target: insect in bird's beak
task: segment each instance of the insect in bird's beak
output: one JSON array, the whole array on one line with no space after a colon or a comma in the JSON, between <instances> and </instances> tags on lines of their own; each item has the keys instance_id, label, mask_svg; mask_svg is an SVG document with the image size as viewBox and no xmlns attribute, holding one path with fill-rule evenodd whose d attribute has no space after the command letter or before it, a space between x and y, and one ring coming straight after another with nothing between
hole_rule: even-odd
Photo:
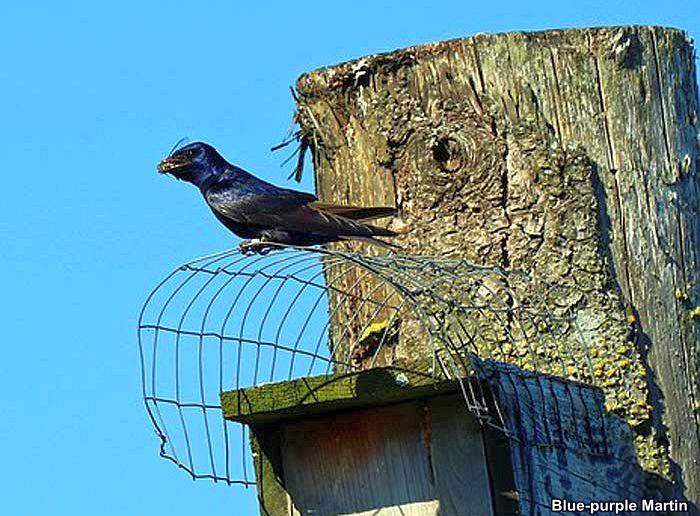
<instances>
[{"instance_id":1,"label":"insect in bird's beak","mask_svg":"<svg viewBox=\"0 0 700 516\"><path fill-rule=\"evenodd\" d=\"M192 164L190 160L183 156L171 156L164 159L158 164L157 168L159 173L171 173L175 171L189 166Z\"/></svg>"}]
</instances>

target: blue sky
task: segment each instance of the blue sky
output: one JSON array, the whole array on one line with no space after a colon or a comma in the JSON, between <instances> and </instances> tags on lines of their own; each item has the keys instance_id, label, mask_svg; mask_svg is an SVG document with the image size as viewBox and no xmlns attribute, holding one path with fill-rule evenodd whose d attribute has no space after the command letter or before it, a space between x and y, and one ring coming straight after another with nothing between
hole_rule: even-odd
<instances>
[{"instance_id":1,"label":"blue sky","mask_svg":"<svg viewBox=\"0 0 700 516\"><path fill-rule=\"evenodd\" d=\"M217 224L192 188L156 174L155 164L182 135L213 142L229 159L267 179L285 185L287 170L279 166L285 154L268 152L286 134L293 108L288 88L303 71L367 54L427 42L485 32L635 23L678 26L700 37L700 15L689 1L553 2L540 1L348 2L257 2L121 2L0 2L0 169L4 193L0 208L0 271L3 339L0 366L0 478L3 512L9 515L192 515L257 514L253 491L191 480L156 454L157 441L144 412L140 396L135 337L136 316L147 292L168 270L185 260L234 245L236 241ZM308 174L302 187L312 188Z\"/></svg>"}]
</instances>

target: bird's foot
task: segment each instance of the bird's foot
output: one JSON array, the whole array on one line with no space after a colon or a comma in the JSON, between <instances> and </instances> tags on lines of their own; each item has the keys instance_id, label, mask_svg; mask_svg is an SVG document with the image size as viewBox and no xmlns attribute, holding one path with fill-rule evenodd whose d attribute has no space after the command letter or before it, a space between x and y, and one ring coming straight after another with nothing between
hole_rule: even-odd
<instances>
[{"instance_id":1,"label":"bird's foot","mask_svg":"<svg viewBox=\"0 0 700 516\"><path fill-rule=\"evenodd\" d=\"M274 245L271 245L262 239L255 239L253 240L245 240L239 244L239 250L242 254L247 255L254 255L252 254L264 255L268 254L270 250L274 248Z\"/></svg>"}]
</instances>

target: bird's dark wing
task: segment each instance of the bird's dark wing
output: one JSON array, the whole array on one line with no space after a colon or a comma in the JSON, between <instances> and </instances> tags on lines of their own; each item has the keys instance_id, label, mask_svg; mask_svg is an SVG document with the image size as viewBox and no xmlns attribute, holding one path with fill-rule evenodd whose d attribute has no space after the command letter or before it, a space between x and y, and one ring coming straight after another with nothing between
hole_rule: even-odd
<instances>
[{"instance_id":1,"label":"bird's dark wing","mask_svg":"<svg viewBox=\"0 0 700 516\"><path fill-rule=\"evenodd\" d=\"M367 221L385 217L394 216L398 213L395 207L361 207L355 206L335 205L318 202L314 202L310 205L315 209L326 213L330 213L344 217L352 220L361 221Z\"/></svg>"},{"instance_id":2,"label":"bird's dark wing","mask_svg":"<svg viewBox=\"0 0 700 516\"><path fill-rule=\"evenodd\" d=\"M211 208L224 217L240 224L258 227L279 229L302 233L311 233L336 237L341 236L358 236L362 237L395 235L391 231L356 222L344 217L315 208L312 204L317 198L313 195L292 190L280 188L248 175L237 174L213 185L205 194L207 202Z\"/></svg>"}]
</instances>

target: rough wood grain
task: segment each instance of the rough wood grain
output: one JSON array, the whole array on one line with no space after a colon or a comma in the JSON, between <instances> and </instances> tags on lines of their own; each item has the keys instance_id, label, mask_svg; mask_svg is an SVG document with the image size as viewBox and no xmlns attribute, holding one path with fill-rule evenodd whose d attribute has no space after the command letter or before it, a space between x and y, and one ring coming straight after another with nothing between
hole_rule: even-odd
<instances>
[{"instance_id":1,"label":"rough wood grain","mask_svg":"<svg viewBox=\"0 0 700 516\"><path fill-rule=\"evenodd\" d=\"M461 256L480 263L531 270L553 283L573 287L582 295L560 300L552 292L548 301L576 312L590 346L596 382L604 387L609 409L625 418L634 428L639 459L646 470L671 477L677 490L700 503L700 441L699 328L690 311L700 304L700 189L698 177L697 94L692 45L683 31L652 27L610 28L487 35L426 45L369 57L306 74L297 81L299 120L313 151L318 195L325 201L398 206L401 215L388 225L406 233L399 239L406 251ZM642 330L642 341L627 340L625 304L631 305ZM395 356L415 359L432 349L398 345Z\"/></svg>"},{"instance_id":2,"label":"rough wood grain","mask_svg":"<svg viewBox=\"0 0 700 516\"><path fill-rule=\"evenodd\" d=\"M492 496L488 487L489 480L482 436L482 430L473 416L464 410L464 402L461 397L451 396L442 396L431 399L429 406L431 425L431 463L433 468L434 482L437 498L440 502L440 515L482 514L486 515L492 512Z\"/></svg>"},{"instance_id":3,"label":"rough wood grain","mask_svg":"<svg viewBox=\"0 0 700 516\"><path fill-rule=\"evenodd\" d=\"M468 413L460 411L462 400L455 396L441 396L422 402L413 402L307 419L285 425L282 452L286 485L292 501L292 514L344 515L467 516L489 516L492 512L483 447L478 425ZM454 418L456 412L462 417Z\"/></svg>"},{"instance_id":4,"label":"rough wood grain","mask_svg":"<svg viewBox=\"0 0 700 516\"><path fill-rule=\"evenodd\" d=\"M598 389L553 377L534 374L506 364L493 364L488 370L489 382L498 394L505 417L515 437L510 443L510 462L518 489L517 495L520 501L519 514L523 516L550 514L551 500L556 499L595 501L628 499L639 503L646 495L643 474L637 462L629 427L620 418L605 411L602 392Z\"/></svg>"}]
</instances>

